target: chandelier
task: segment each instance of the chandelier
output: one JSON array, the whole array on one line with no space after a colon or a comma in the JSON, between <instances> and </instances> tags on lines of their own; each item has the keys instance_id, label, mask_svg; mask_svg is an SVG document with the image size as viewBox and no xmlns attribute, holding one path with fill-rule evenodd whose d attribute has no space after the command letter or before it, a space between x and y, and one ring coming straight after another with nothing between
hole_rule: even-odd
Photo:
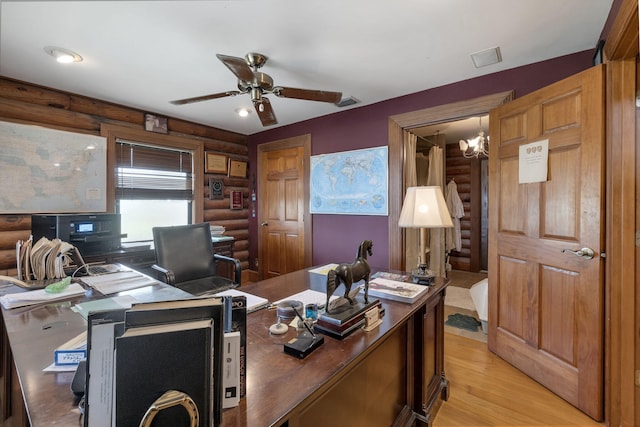
<instances>
[{"instance_id":1,"label":"chandelier","mask_svg":"<svg viewBox=\"0 0 640 427\"><path fill-rule=\"evenodd\" d=\"M477 158L483 155L488 157L489 136L487 135L485 138L485 134L482 128L482 117L479 118L480 122L479 129L477 136L466 140L462 139L459 141L459 145L464 157L467 158Z\"/></svg>"}]
</instances>

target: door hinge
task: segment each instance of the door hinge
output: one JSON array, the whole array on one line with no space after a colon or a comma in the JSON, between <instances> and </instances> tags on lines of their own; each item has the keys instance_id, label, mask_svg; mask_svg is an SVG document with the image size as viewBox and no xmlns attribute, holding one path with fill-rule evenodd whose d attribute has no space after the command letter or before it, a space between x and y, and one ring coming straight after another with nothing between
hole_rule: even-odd
<instances>
[{"instance_id":1,"label":"door hinge","mask_svg":"<svg viewBox=\"0 0 640 427\"><path fill-rule=\"evenodd\" d=\"M636 370L635 373L635 386L640 387L640 370Z\"/></svg>"},{"instance_id":2,"label":"door hinge","mask_svg":"<svg viewBox=\"0 0 640 427\"><path fill-rule=\"evenodd\" d=\"M636 231L635 237L635 241L636 247L640 247L640 231Z\"/></svg>"}]
</instances>

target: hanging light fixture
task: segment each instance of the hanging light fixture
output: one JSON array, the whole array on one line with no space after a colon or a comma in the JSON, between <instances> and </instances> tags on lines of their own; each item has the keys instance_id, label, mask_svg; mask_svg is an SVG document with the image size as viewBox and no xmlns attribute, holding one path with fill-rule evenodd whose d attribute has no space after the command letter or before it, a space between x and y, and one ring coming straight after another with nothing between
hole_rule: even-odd
<instances>
[{"instance_id":1,"label":"hanging light fixture","mask_svg":"<svg viewBox=\"0 0 640 427\"><path fill-rule=\"evenodd\" d=\"M483 155L488 157L489 136L487 135L485 138L485 134L482 128L482 117L480 117L479 120L480 121L478 134L474 137L466 140L461 139L459 142L460 150L462 151L464 158L471 158L475 157L477 158Z\"/></svg>"}]
</instances>

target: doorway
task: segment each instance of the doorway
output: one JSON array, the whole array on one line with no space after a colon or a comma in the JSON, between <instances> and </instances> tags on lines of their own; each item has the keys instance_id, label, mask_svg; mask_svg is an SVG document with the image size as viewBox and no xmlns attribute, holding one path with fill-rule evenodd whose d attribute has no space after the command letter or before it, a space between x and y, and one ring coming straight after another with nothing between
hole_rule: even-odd
<instances>
[{"instance_id":1,"label":"doorway","mask_svg":"<svg viewBox=\"0 0 640 427\"><path fill-rule=\"evenodd\" d=\"M430 125L440 124L457 120L464 117L476 116L487 113L492 109L513 99L513 91L507 91L472 99L389 117L389 197L390 201L389 222L389 267L393 269L402 270L405 263L405 248L404 234L400 228L396 226L398 222L405 190L403 183L405 154L403 140L403 131L409 131Z\"/></svg>"},{"instance_id":2,"label":"doorway","mask_svg":"<svg viewBox=\"0 0 640 427\"><path fill-rule=\"evenodd\" d=\"M487 272L488 236L488 158L486 152L488 148L483 141L482 149L475 150L469 147L475 138L489 136L489 114L483 114L461 119L413 129L409 132L417 136L416 153L416 173L420 174L419 160L422 152L427 154L435 141L444 149L444 196L454 199L457 192L464 207L464 215L455 225L455 229L447 230L447 256L450 269L468 272ZM460 140L465 142L467 150L463 153ZM407 156L407 162L411 157Z\"/></svg>"}]
</instances>

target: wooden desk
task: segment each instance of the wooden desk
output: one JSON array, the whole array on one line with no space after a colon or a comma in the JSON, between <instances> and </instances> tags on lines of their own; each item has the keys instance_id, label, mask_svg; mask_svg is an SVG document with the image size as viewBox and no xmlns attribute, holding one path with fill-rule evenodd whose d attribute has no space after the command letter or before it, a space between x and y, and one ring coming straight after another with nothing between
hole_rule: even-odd
<instances>
[{"instance_id":1,"label":"wooden desk","mask_svg":"<svg viewBox=\"0 0 640 427\"><path fill-rule=\"evenodd\" d=\"M326 336L324 345L302 361L283 353L283 344L296 335L292 328L286 335L278 337L269 334L268 327L275 322L275 310L262 310L248 315L247 336L247 394L238 407L224 410L223 426L256 426L285 425L289 427L337 425L362 426L411 425L429 425L449 390L443 367L444 294L447 283L438 279L428 293L413 305L381 300L386 312L381 325L371 332L358 331L341 341ZM83 318L70 310L71 301L28 309L3 310L4 322L31 422L34 427L50 425L54 419L59 426L78 426L79 415L74 398L69 390L71 374L42 374L42 368L51 364L53 349L59 344L76 335L86 327ZM246 291L274 301L308 288L324 291L324 277L303 270L242 287ZM136 291L160 294L166 290L161 286ZM42 327L46 325L55 325L46 330Z\"/></svg>"}]
</instances>

